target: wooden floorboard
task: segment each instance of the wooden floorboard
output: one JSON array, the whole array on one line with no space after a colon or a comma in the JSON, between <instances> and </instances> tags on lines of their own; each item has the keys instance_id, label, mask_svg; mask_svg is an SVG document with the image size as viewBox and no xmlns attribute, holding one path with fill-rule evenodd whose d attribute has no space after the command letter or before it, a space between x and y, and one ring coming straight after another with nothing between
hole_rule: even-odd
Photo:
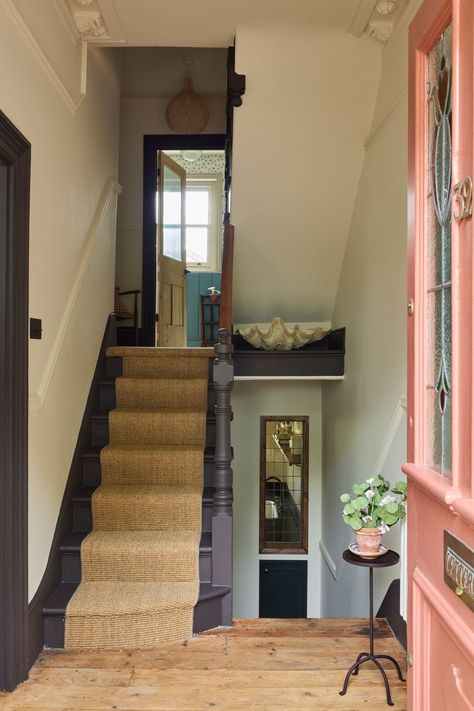
<instances>
[{"instance_id":1,"label":"wooden floorboard","mask_svg":"<svg viewBox=\"0 0 474 711\"><path fill-rule=\"evenodd\" d=\"M0 696L0 708L18 711L98 711L116 709L123 711L240 711L251 709L262 711L380 711L386 707L384 685L379 671L368 664L351 680L346 697L339 696L345 672L359 652L367 650L368 620L238 620L232 628L223 628L196 636L186 643L167 645L151 650L92 652L61 650L44 652L32 670L29 679L11 694ZM392 654L405 670L405 653L384 620L378 620L376 626L376 652ZM390 663L384 663L390 683L395 709L406 711L406 685L400 682Z\"/></svg>"}]
</instances>

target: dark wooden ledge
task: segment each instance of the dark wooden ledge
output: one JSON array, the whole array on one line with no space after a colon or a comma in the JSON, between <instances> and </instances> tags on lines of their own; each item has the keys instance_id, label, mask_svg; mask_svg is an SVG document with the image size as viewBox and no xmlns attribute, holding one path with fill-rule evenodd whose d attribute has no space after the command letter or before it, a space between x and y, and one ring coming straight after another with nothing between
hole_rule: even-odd
<instances>
[{"instance_id":1,"label":"dark wooden ledge","mask_svg":"<svg viewBox=\"0 0 474 711\"><path fill-rule=\"evenodd\" d=\"M313 378L344 377L345 341L345 328L340 328L331 332L324 338L319 341L291 351L267 351L256 349L248 343L238 334L233 334L235 377L269 378L290 377Z\"/></svg>"}]
</instances>

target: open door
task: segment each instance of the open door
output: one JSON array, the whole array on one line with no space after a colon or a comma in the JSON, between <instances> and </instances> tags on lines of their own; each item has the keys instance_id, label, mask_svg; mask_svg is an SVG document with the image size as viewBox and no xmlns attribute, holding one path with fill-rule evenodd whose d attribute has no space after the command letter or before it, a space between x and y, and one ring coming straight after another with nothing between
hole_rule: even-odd
<instances>
[{"instance_id":1,"label":"open door","mask_svg":"<svg viewBox=\"0 0 474 711\"><path fill-rule=\"evenodd\" d=\"M473 50L474 16L472 0L424 0L410 28L408 323L408 462L404 467L408 480L408 590L409 711L474 711L474 446L473 332L472 308L473 285L472 212L473 140Z\"/></svg>"},{"instance_id":2,"label":"open door","mask_svg":"<svg viewBox=\"0 0 474 711\"><path fill-rule=\"evenodd\" d=\"M185 203L186 171L162 151L158 151L158 215L157 238L156 333L156 346L186 346L185 311L185 284L186 262L185 237Z\"/></svg>"}]
</instances>

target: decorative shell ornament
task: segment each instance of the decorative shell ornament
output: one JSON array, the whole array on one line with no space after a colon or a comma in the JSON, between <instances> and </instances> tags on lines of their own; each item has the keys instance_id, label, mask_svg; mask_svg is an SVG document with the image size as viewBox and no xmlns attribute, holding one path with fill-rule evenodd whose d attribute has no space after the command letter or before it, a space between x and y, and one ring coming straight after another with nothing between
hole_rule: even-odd
<instances>
[{"instance_id":1,"label":"decorative shell ornament","mask_svg":"<svg viewBox=\"0 0 474 711\"><path fill-rule=\"evenodd\" d=\"M203 99L198 95L194 89L192 79L185 77L183 88L169 103L166 109L166 117L168 125L173 131L180 133L198 133L204 131L209 121L209 110L207 105Z\"/></svg>"},{"instance_id":2,"label":"decorative shell ornament","mask_svg":"<svg viewBox=\"0 0 474 711\"><path fill-rule=\"evenodd\" d=\"M287 327L282 318L274 317L268 329L260 328L255 324L246 329L240 330L239 333L246 341L256 348L269 351L298 349L310 343L320 340L326 336L329 331L320 328L310 329L301 329L298 323L292 328Z\"/></svg>"}]
</instances>

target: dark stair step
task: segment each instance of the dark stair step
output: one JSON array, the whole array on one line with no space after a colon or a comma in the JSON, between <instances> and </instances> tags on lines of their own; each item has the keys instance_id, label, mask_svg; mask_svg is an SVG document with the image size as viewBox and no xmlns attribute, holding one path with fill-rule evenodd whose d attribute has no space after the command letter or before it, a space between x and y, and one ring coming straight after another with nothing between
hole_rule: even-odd
<instances>
[{"instance_id":1,"label":"dark stair step","mask_svg":"<svg viewBox=\"0 0 474 711\"><path fill-rule=\"evenodd\" d=\"M84 487L72 497L73 515L73 533L90 532L92 529L92 517L91 500L92 494L96 487ZM212 530L212 513L214 488L205 486L203 490L202 503L202 531L207 532Z\"/></svg>"},{"instance_id":2,"label":"dark stair step","mask_svg":"<svg viewBox=\"0 0 474 711\"><path fill-rule=\"evenodd\" d=\"M65 620L66 607L78 586L78 583L68 583L62 582L53 592L47 601L43 610L45 629L45 648L64 648ZM201 583L200 588L199 600L194 610L193 632L196 633L219 626L222 619L222 602L225 596L230 593L230 588L223 586L214 586L209 583Z\"/></svg>"},{"instance_id":3,"label":"dark stair step","mask_svg":"<svg viewBox=\"0 0 474 711\"><path fill-rule=\"evenodd\" d=\"M101 447L93 447L82 454L83 472L83 484L87 487L96 487L100 485L101 481L100 456ZM212 486L213 482L213 472L214 450L213 445L205 448L204 459L204 486Z\"/></svg>"},{"instance_id":4,"label":"dark stair step","mask_svg":"<svg viewBox=\"0 0 474 711\"><path fill-rule=\"evenodd\" d=\"M108 412L116 407L115 380L113 379L107 379L99 382L99 411ZM215 392L212 383L208 383L208 413L212 415L214 413L215 399Z\"/></svg>"},{"instance_id":5,"label":"dark stair step","mask_svg":"<svg viewBox=\"0 0 474 711\"><path fill-rule=\"evenodd\" d=\"M75 532L68 535L64 540L60 548L61 561L62 581L66 583L79 583L81 580L81 564L80 553L81 543L88 534L85 532ZM202 532L200 545L199 566L201 582L210 582L211 578L212 535L210 531Z\"/></svg>"},{"instance_id":6,"label":"dark stair step","mask_svg":"<svg viewBox=\"0 0 474 711\"><path fill-rule=\"evenodd\" d=\"M99 412L91 415L91 440L92 446L101 448L107 445L109 441L108 412ZM216 418L214 414L208 413L207 417L206 436L206 447L212 446L215 442L216 424Z\"/></svg>"}]
</instances>

